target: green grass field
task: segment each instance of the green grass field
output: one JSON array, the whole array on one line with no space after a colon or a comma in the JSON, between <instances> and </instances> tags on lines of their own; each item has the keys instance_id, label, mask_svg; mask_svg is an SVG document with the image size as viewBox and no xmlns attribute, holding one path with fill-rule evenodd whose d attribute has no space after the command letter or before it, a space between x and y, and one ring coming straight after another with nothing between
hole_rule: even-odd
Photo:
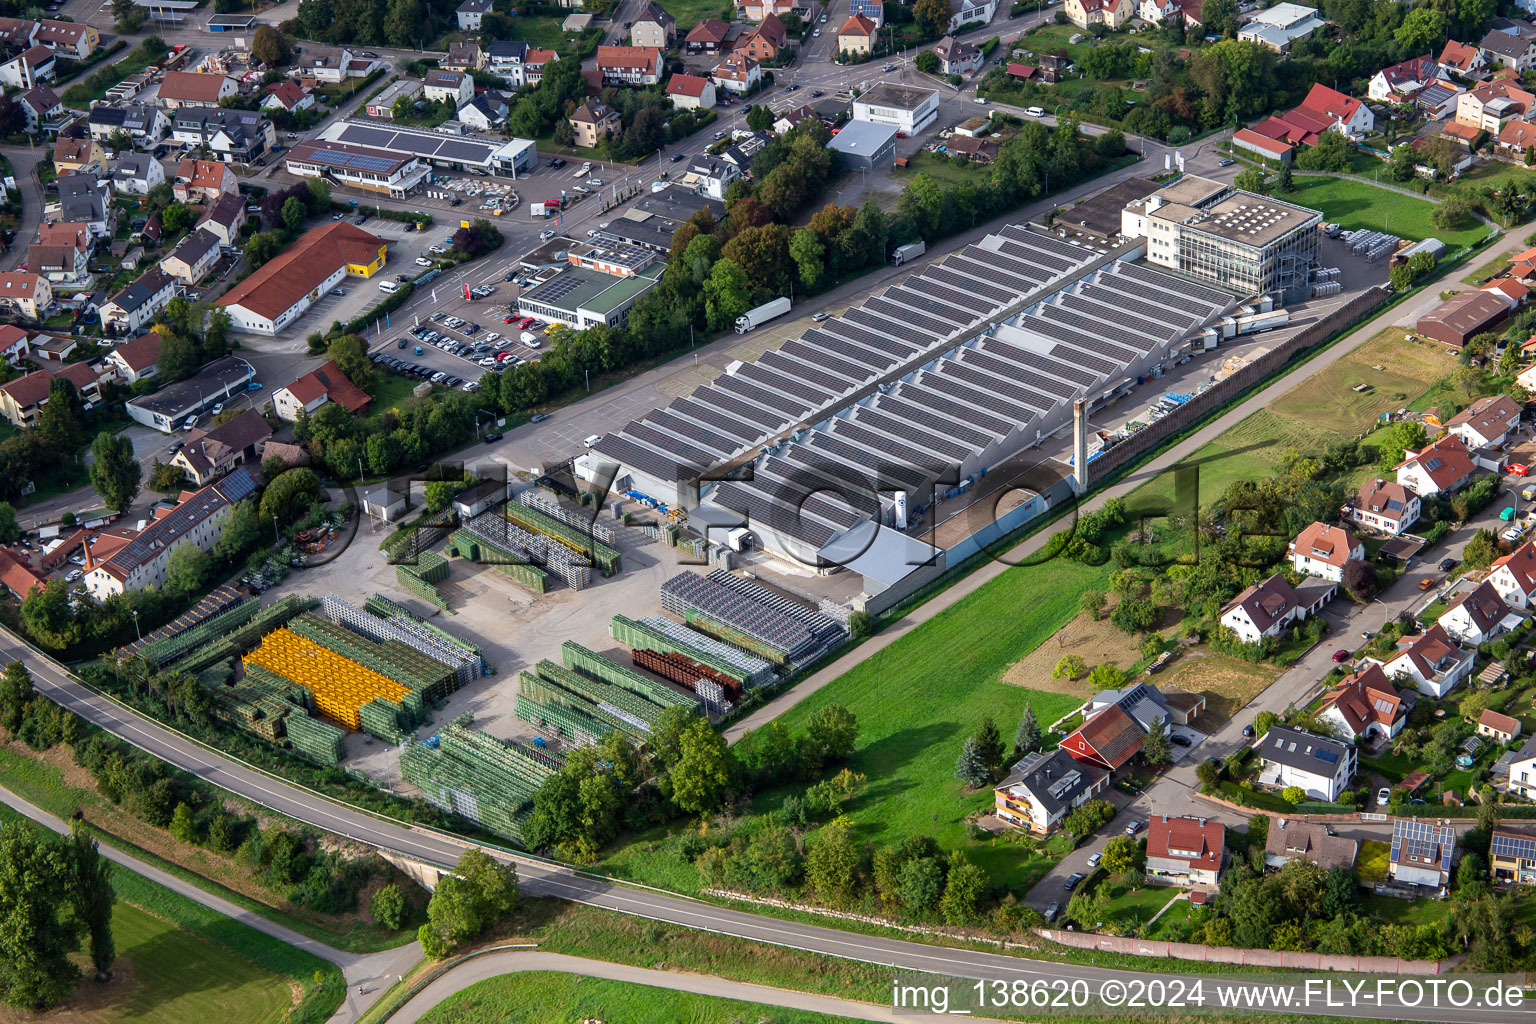
<instances>
[{"instance_id":1,"label":"green grass field","mask_svg":"<svg viewBox=\"0 0 1536 1024\"><path fill-rule=\"evenodd\" d=\"M1383 231L1414 240L1437 237L1453 248L1474 243L1488 234L1488 228L1479 222L1454 232L1435 228L1429 219L1435 205L1426 200L1399 194L1355 180L1343 178L1296 176L1294 192L1279 197L1289 202L1322 211L1325 220L1338 223L1346 230L1365 228Z\"/></svg>"},{"instance_id":2,"label":"green grass field","mask_svg":"<svg viewBox=\"0 0 1536 1024\"><path fill-rule=\"evenodd\" d=\"M734 16L734 7L719 0L662 0L660 6L676 19L676 29L680 40L699 21L714 18L730 21Z\"/></svg>"},{"instance_id":3,"label":"green grass field","mask_svg":"<svg viewBox=\"0 0 1536 1024\"><path fill-rule=\"evenodd\" d=\"M551 972L528 972L487 979L438 1004L421 1019L424 1024L546 1024L592 1020L642 1024L735 1024L753 1021L776 1024L851 1023L851 1019L645 986Z\"/></svg>"},{"instance_id":4,"label":"green grass field","mask_svg":"<svg viewBox=\"0 0 1536 1024\"><path fill-rule=\"evenodd\" d=\"M339 1003L344 989L339 970L316 957L249 928L119 866L111 876L118 899L114 907L112 929L118 956L112 981L102 985L86 978L69 1000L48 1014L74 1024L182 1024L189 1021L238 1021L242 1024L317 1024L327 1019ZM30 1012L0 1008L0 1024L22 1024L40 1019ZM0 822L27 820L7 807L0 807ZM76 958L88 973L89 964L83 954ZM303 1001L295 1007L296 992L303 991ZM325 982L314 984L317 971Z\"/></svg>"}]
</instances>

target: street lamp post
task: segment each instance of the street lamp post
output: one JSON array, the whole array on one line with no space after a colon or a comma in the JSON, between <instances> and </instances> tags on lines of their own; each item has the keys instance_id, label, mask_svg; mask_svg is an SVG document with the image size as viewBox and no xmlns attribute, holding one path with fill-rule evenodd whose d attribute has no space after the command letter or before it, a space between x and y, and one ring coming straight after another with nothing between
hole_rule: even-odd
<instances>
[{"instance_id":1,"label":"street lamp post","mask_svg":"<svg viewBox=\"0 0 1536 1024\"><path fill-rule=\"evenodd\" d=\"M278 529L278 516L274 514L272 518L274 529L274 543L280 543L280 537Z\"/></svg>"},{"instance_id":2,"label":"street lamp post","mask_svg":"<svg viewBox=\"0 0 1536 1024\"><path fill-rule=\"evenodd\" d=\"M137 637L139 642L142 643L142 634L139 622L139 611L135 608L132 612L132 616L135 623Z\"/></svg>"}]
</instances>

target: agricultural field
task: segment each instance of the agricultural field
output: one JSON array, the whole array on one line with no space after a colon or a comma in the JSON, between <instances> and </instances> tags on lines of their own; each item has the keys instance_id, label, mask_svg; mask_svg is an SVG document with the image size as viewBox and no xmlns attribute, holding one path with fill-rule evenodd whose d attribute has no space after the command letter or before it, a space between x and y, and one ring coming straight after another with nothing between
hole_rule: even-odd
<instances>
[{"instance_id":1,"label":"agricultural field","mask_svg":"<svg viewBox=\"0 0 1536 1024\"><path fill-rule=\"evenodd\" d=\"M1318 177L1297 175L1294 179L1295 190L1278 198L1321 211L1325 220L1339 224L1346 230L1361 228L1383 231L1416 241L1431 237L1439 238L1452 248L1473 244L1487 235L1490 230L1479 221L1456 231L1446 231L1433 225L1430 218L1435 204L1427 200L1382 189L1358 180L1330 176Z\"/></svg>"},{"instance_id":2,"label":"agricultural field","mask_svg":"<svg viewBox=\"0 0 1536 1024\"><path fill-rule=\"evenodd\" d=\"M553 972L527 972L486 979L440 1003L421 1018L422 1024L543 1024L570 1021L612 1021L627 1024L735 1024L748 1020L778 1024L852 1023L851 1019L634 984Z\"/></svg>"},{"instance_id":3,"label":"agricultural field","mask_svg":"<svg viewBox=\"0 0 1536 1024\"><path fill-rule=\"evenodd\" d=\"M1093 695L1093 688L1087 682L1086 673L1074 679L1052 677L1052 672L1060 658L1074 654L1082 658L1087 669L1107 663L1126 671L1143 660L1134 637L1115 627L1105 615L1096 620L1085 613L1075 617L1026 656L1007 668L1002 678L1008 684L1075 696L1082 700ZM1160 632L1177 634L1182 615L1175 610L1166 617L1159 627Z\"/></svg>"},{"instance_id":4,"label":"agricultural field","mask_svg":"<svg viewBox=\"0 0 1536 1024\"><path fill-rule=\"evenodd\" d=\"M1222 654L1202 645L1182 654L1154 680L1159 687L1176 687L1202 694L1206 699L1206 708L1192 725L1203 732L1211 732L1225 724L1279 676L1284 669L1269 663L1255 664Z\"/></svg>"}]
</instances>

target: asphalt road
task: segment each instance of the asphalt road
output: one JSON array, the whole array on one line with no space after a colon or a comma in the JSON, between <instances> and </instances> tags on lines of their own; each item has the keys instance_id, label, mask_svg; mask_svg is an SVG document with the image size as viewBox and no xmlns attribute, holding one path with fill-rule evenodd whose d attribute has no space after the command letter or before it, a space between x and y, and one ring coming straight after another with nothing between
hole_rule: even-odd
<instances>
[{"instance_id":1,"label":"asphalt road","mask_svg":"<svg viewBox=\"0 0 1536 1024\"><path fill-rule=\"evenodd\" d=\"M494 850L496 857L516 864L521 886L528 894L566 899L629 915L713 933L914 972L1026 985L1080 980L1094 994L1110 991L1105 986L1136 986L1161 976L1144 971L1111 969L1035 960L1020 956L921 943L762 916L655 890L615 883L545 861ZM211 784L308 824L362 843L445 867L455 863L468 844L446 834L377 818L236 762L86 689L56 663L27 646L7 630L0 630L0 655L26 661L39 692L126 741ZM1438 1009L1409 1006L1388 998L1377 1005L1341 1007L1309 1005L1309 1012L1332 1016L1454 1022L1458 1024L1510 1024L1530 1021L1530 1012L1482 1006ZM1295 975L1276 975L1275 990L1297 992L1300 982ZM1193 977L1169 975L1169 982Z\"/></svg>"}]
</instances>

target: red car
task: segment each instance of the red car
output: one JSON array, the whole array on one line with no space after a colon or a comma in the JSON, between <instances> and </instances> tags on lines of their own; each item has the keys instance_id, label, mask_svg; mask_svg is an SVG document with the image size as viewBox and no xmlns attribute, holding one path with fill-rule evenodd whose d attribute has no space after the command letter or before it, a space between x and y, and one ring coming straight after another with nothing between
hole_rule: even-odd
<instances>
[{"instance_id":1,"label":"red car","mask_svg":"<svg viewBox=\"0 0 1536 1024\"><path fill-rule=\"evenodd\" d=\"M506 316L501 319L504 324L510 324L515 322L517 318L512 316Z\"/></svg>"},{"instance_id":2,"label":"red car","mask_svg":"<svg viewBox=\"0 0 1536 1024\"><path fill-rule=\"evenodd\" d=\"M900 139L904 139L908 137L904 131L898 131L896 134L896 138Z\"/></svg>"},{"instance_id":3,"label":"red car","mask_svg":"<svg viewBox=\"0 0 1536 1024\"><path fill-rule=\"evenodd\" d=\"M1339 649L1334 652L1331 659L1336 663L1341 663L1347 660L1351 655L1350 651L1343 649Z\"/></svg>"},{"instance_id":4,"label":"red car","mask_svg":"<svg viewBox=\"0 0 1536 1024\"><path fill-rule=\"evenodd\" d=\"M1508 472L1512 475L1523 477L1527 475L1529 471L1528 465L1517 463L1511 463L1508 467Z\"/></svg>"}]
</instances>

